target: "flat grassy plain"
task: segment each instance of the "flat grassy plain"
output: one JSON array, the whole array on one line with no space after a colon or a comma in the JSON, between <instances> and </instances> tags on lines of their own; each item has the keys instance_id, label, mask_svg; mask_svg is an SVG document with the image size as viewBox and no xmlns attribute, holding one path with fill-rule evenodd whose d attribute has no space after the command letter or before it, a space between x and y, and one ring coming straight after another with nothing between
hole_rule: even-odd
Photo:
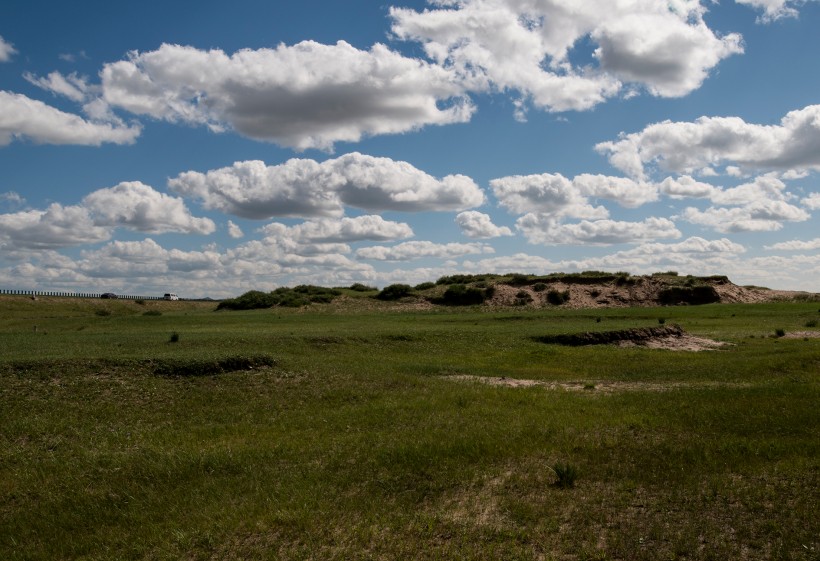
<instances>
[{"instance_id":1,"label":"flat grassy plain","mask_svg":"<svg viewBox=\"0 0 820 561\"><path fill-rule=\"evenodd\" d=\"M774 337L776 330L817 332L818 302L588 310L487 310L471 308L416 311L376 301L242 312L214 311L215 303L102 301L0 296L0 560L230 559L391 559L526 560L819 559L820 550L820 338ZM608 346L564 347L536 342L534 336L658 325L660 319L681 325L688 333L731 343L720 350L695 353ZM546 385L514 388L457 380L460 375L575 383L581 391ZM578 471L574 488L560 488L551 465L568 464ZM193 375L212 364L248 364L255 368Z\"/></svg>"}]
</instances>

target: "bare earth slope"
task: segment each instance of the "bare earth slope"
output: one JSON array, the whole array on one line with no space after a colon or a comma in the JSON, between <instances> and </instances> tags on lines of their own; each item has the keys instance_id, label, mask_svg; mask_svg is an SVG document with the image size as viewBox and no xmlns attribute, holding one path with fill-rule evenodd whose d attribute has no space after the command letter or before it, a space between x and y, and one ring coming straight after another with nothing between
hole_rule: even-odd
<instances>
[{"instance_id":1,"label":"bare earth slope","mask_svg":"<svg viewBox=\"0 0 820 561\"><path fill-rule=\"evenodd\" d=\"M714 302L729 303L756 303L799 298L818 298L817 294L805 292L772 290L764 288L738 286L724 277L700 277L693 281L677 277L651 275L630 277L626 281L622 278L600 282L561 280L552 282L548 279L518 286L495 284L495 293L487 304L500 307L515 305L540 308L550 306L549 295L551 291L567 294L569 298L560 306L568 308L601 308L693 304Z\"/></svg>"}]
</instances>

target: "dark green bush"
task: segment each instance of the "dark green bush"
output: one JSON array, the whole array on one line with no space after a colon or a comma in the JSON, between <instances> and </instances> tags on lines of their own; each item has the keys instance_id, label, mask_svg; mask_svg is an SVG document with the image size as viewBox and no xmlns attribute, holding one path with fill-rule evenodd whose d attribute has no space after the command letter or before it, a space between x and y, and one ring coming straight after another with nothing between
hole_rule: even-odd
<instances>
[{"instance_id":1,"label":"dark green bush","mask_svg":"<svg viewBox=\"0 0 820 561\"><path fill-rule=\"evenodd\" d=\"M405 297L412 295L414 291L410 285L404 284L392 284L381 290L376 296L377 299L388 301L398 300Z\"/></svg>"},{"instance_id":2,"label":"dark green bush","mask_svg":"<svg viewBox=\"0 0 820 561\"><path fill-rule=\"evenodd\" d=\"M570 300L570 295L568 290L563 291L551 290L547 294L547 300L549 304L556 305L561 305Z\"/></svg>"},{"instance_id":3,"label":"dark green bush","mask_svg":"<svg viewBox=\"0 0 820 561\"><path fill-rule=\"evenodd\" d=\"M289 307L298 307L305 306L315 303L328 303L341 294L340 290L310 285L300 285L293 288L281 287L269 293L258 291L249 291L236 298L221 301L217 306L217 310L224 309L241 310L269 308L274 306Z\"/></svg>"},{"instance_id":4,"label":"dark green bush","mask_svg":"<svg viewBox=\"0 0 820 561\"><path fill-rule=\"evenodd\" d=\"M437 283L429 282L424 282L419 284L414 287L415 290L420 291L428 290L435 287Z\"/></svg>"},{"instance_id":5,"label":"dark green bush","mask_svg":"<svg viewBox=\"0 0 820 561\"><path fill-rule=\"evenodd\" d=\"M440 299L438 299L434 302L446 305L460 306L465 305L475 305L483 303L486 298L486 291L482 289L473 287L468 287L462 284L454 284L449 286Z\"/></svg>"},{"instance_id":6,"label":"dark green bush","mask_svg":"<svg viewBox=\"0 0 820 561\"><path fill-rule=\"evenodd\" d=\"M375 291L379 288L369 286L361 283L355 283L350 285L349 289L354 291L361 292Z\"/></svg>"},{"instance_id":7,"label":"dark green bush","mask_svg":"<svg viewBox=\"0 0 820 561\"><path fill-rule=\"evenodd\" d=\"M713 287L706 285L700 285L698 286L672 286L662 289L659 293L658 302L663 305L667 305L688 304L695 305L719 302L721 298Z\"/></svg>"},{"instance_id":8,"label":"dark green bush","mask_svg":"<svg viewBox=\"0 0 820 561\"><path fill-rule=\"evenodd\" d=\"M547 285L546 284L542 282L537 282L539 283L534 284L533 289L536 292L542 292L547 289Z\"/></svg>"},{"instance_id":9,"label":"dark green bush","mask_svg":"<svg viewBox=\"0 0 820 561\"><path fill-rule=\"evenodd\" d=\"M271 293L267 293L255 290L251 290L236 298L223 300L217 305L217 310L223 309L238 310L259 309L272 307L276 302L276 297Z\"/></svg>"}]
</instances>

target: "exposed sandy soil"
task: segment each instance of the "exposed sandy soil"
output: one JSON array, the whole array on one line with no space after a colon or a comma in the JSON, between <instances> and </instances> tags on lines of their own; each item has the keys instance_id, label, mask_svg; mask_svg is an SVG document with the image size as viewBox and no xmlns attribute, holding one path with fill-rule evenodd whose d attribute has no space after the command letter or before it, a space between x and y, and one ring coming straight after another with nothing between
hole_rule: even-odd
<instances>
[{"instance_id":1,"label":"exposed sandy soil","mask_svg":"<svg viewBox=\"0 0 820 561\"><path fill-rule=\"evenodd\" d=\"M464 374L444 376L443 378L451 381L467 383L479 383L492 386L514 388L541 387L552 390L560 390L596 393L613 393L621 391L648 391L661 392L684 388L729 387L750 387L751 384L701 381L697 382L666 382L662 383L646 382L602 381L601 380L585 381L551 382L540 380L477 376Z\"/></svg>"},{"instance_id":2,"label":"exposed sandy soil","mask_svg":"<svg viewBox=\"0 0 820 561\"><path fill-rule=\"evenodd\" d=\"M532 308L541 308L550 306L547 300L547 293L552 290L560 292L568 291L570 298L560 307L576 309L653 306L657 306L659 292L670 285L662 278L646 276L635 278L635 283L618 285L615 281L596 284L582 284L558 282L545 283L548 288L537 293L532 286L517 287L501 284L496 285L495 295L487 304L492 307L522 306ZM722 303L758 303L791 299L803 296L813 296L808 292L772 290L763 288L738 286L730 282L711 282L710 284L718 294ZM518 296L522 292L527 293L531 301L524 304Z\"/></svg>"}]
</instances>

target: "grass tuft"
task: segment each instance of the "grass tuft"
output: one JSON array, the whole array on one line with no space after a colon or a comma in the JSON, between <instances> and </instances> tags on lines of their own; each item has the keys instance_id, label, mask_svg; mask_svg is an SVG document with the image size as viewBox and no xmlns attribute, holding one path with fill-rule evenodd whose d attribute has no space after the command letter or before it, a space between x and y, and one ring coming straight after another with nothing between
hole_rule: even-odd
<instances>
[{"instance_id":1,"label":"grass tuft","mask_svg":"<svg viewBox=\"0 0 820 561\"><path fill-rule=\"evenodd\" d=\"M575 466L566 462L557 462L550 467L556 477L556 479L553 485L559 488L564 489L574 488L578 473Z\"/></svg>"}]
</instances>

